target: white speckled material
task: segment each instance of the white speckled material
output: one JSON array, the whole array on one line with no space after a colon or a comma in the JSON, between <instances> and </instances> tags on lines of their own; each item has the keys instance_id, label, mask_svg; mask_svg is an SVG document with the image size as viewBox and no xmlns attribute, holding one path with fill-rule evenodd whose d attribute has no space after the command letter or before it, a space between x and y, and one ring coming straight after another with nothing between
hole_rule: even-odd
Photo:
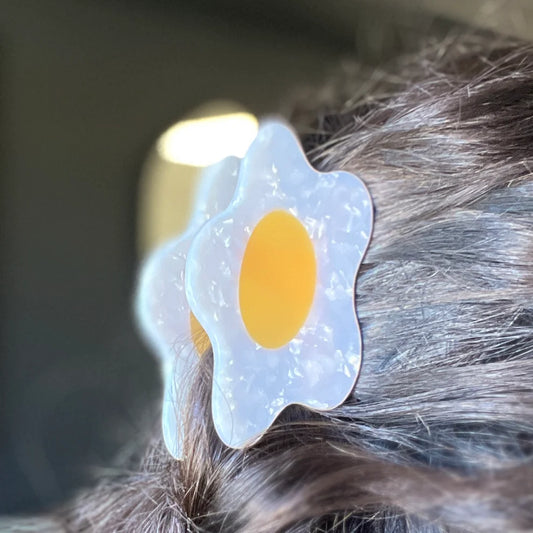
<instances>
[{"instance_id":1,"label":"white speckled material","mask_svg":"<svg viewBox=\"0 0 533 533\"><path fill-rule=\"evenodd\" d=\"M148 257L141 269L136 297L136 315L142 334L154 352L160 359L164 383L163 413L162 420L164 440L170 453L178 459L182 456L182 428L180 422L180 414L188 395L187 378L197 363L198 357L192 340L190 328L190 310L184 290L184 273L186 257L192 240L204 223L228 206L235 190L240 162L237 157L230 157L204 170L200 178L199 189L190 223L184 234L162 246Z\"/></svg>"},{"instance_id":2,"label":"white speckled material","mask_svg":"<svg viewBox=\"0 0 533 533\"><path fill-rule=\"evenodd\" d=\"M356 274L370 239L373 215L371 196L360 179L347 172L320 173L310 166L293 132L283 124L275 121L264 123L241 164L236 193L228 208L203 226L192 243L187 259L185 274L186 293L191 308L211 340L214 353L214 380L212 392L212 406L214 423L219 436L230 447L241 447L254 443L287 405L297 403L319 410L331 409L342 403L353 389L361 364L361 338L354 306L354 286ZM303 326L292 340L279 349L265 349L251 339L244 325L239 307L239 283L242 260L251 233L264 216L275 210L286 210L296 217L306 229L314 247L317 264L317 284L311 309Z\"/></svg>"}]
</instances>

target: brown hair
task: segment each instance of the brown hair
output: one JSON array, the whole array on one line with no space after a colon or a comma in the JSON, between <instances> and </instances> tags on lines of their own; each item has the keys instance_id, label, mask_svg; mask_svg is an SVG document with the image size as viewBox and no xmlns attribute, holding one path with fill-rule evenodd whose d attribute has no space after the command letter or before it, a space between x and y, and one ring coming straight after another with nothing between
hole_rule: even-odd
<instances>
[{"instance_id":1,"label":"brown hair","mask_svg":"<svg viewBox=\"0 0 533 533\"><path fill-rule=\"evenodd\" d=\"M349 400L331 412L317 414L299 407L289 407L259 443L245 451L228 449L218 440L210 418L211 353L204 355L188 414L184 461L174 461L164 450L159 433L141 462L133 471L106 479L60 512L66 531L167 532L376 532L523 531L533 530L533 175L533 48L526 44L472 36L427 47L422 55L401 61L392 75L373 75L362 92L346 79L319 106L302 101L293 116L303 132L302 139L310 158L320 170L346 169L360 176L370 189L375 205L375 231L356 285L356 304L363 332L364 354L361 376Z\"/></svg>"}]
</instances>

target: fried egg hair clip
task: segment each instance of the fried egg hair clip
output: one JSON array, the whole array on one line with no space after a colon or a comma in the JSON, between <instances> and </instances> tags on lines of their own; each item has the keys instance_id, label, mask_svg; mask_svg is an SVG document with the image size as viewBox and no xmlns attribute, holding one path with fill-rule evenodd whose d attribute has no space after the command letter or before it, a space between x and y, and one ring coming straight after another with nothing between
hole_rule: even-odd
<instances>
[{"instance_id":1,"label":"fried egg hair clip","mask_svg":"<svg viewBox=\"0 0 533 533\"><path fill-rule=\"evenodd\" d=\"M309 164L296 136L290 128L278 121L267 121L260 126L258 134L241 163L235 194L225 210L205 223L196 234L188 251L185 269L185 291L190 308L209 337L213 350L212 417L217 434L228 447L241 448L255 443L287 405L298 404L320 411L332 409L344 402L353 389L361 366L362 342L355 307L355 279L372 233L373 209L370 194L359 177L344 171L320 173Z\"/></svg>"},{"instance_id":2,"label":"fried egg hair clip","mask_svg":"<svg viewBox=\"0 0 533 533\"><path fill-rule=\"evenodd\" d=\"M237 180L240 158L229 157L204 170L201 176L191 218L185 233L163 245L150 255L141 268L136 292L135 311L138 325L144 338L160 362L164 388L162 408L162 428L164 441L169 452L176 458L181 459L183 455L183 433L182 416L185 411L189 393L188 379L193 375L200 356L209 346L209 340L191 312L185 294L184 280L185 262L191 242L203 224L226 207L233 195Z\"/></svg>"}]
</instances>

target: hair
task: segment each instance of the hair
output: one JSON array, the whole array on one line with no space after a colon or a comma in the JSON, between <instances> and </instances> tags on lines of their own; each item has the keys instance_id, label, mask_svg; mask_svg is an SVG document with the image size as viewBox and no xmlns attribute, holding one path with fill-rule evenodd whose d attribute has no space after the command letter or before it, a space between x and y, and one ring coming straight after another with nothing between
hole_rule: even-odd
<instances>
[{"instance_id":1,"label":"hair","mask_svg":"<svg viewBox=\"0 0 533 533\"><path fill-rule=\"evenodd\" d=\"M193 389L186 424L185 458L178 462L165 451L159 429L139 465L105 479L56 513L66 531L292 533L349 532L372 533L491 531L529 531L533 529L533 141L533 47L519 42L479 36L451 39L425 48L422 54L400 60L388 74L373 74L363 83L346 78L315 101L303 98L292 112L308 156L320 171L345 169L361 177L371 192L375 208L375 231L357 279L355 301L363 336L363 362L360 377L350 398L335 410L318 414L298 406L290 406L257 444L244 450L229 449L220 442L212 425L210 406L212 353L204 354Z\"/></svg>"}]
</instances>

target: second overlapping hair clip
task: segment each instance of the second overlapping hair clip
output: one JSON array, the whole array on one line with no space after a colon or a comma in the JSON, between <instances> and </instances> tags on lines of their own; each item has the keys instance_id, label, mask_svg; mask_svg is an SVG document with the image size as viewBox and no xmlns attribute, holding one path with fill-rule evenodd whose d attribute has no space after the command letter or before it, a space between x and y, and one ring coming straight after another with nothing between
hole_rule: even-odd
<instances>
[{"instance_id":1,"label":"second overlapping hair clip","mask_svg":"<svg viewBox=\"0 0 533 533\"><path fill-rule=\"evenodd\" d=\"M185 234L152 254L141 271L136 307L142 331L160 358L164 381L163 432L166 445L173 457L182 458L184 433L182 422L190 385L189 378L203 351L211 345L213 352L212 417L217 432L224 444L238 449L256 442L286 406L296 403L318 411L336 408L350 395L361 367L362 346L354 299L355 278L371 236L373 217L372 199L361 179L345 171L319 173L308 162L294 132L282 122L270 121L261 124L257 136L243 159L229 158L205 171L191 222Z\"/></svg>"}]
</instances>

